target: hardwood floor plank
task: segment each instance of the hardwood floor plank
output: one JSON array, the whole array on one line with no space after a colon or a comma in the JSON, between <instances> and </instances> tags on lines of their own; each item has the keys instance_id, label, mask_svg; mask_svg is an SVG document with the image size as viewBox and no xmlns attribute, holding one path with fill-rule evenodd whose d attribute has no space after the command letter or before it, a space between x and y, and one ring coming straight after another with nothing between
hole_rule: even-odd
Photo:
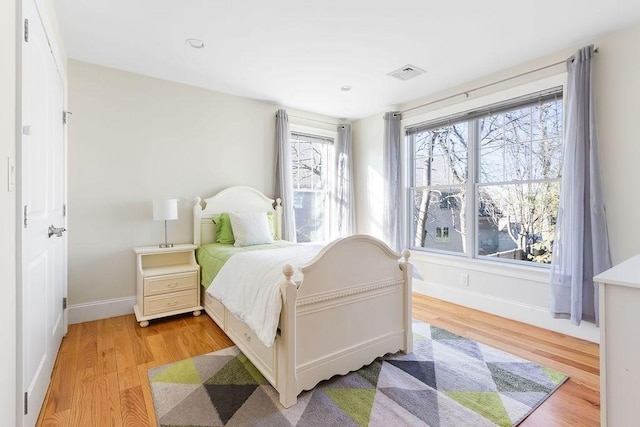
<instances>
[{"instance_id":1,"label":"hardwood floor plank","mask_svg":"<svg viewBox=\"0 0 640 427\"><path fill-rule=\"evenodd\" d=\"M88 322L79 324L80 330L80 344L77 365L77 373L80 378L89 380L93 378L97 375L98 366L97 343L97 322Z\"/></svg>"},{"instance_id":2,"label":"hardwood floor plank","mask_svg":"<svg viewBox=\"0 0 640 427\"><path fill-rule=\"evenodd\" d=\"M141 379L141 391L146 412L148 416L149 425L153 426L157 426L157 423L151 390L149 381L148 380L148 370L152 367L145 365L138 366L139 376Z\"/></svg>"},{"instance_id":3,"label":"hardwood floor plank","mask_svg":"<svg viewBox=\"0 0 640 427\"><path fill-rule=\"evenodd\" d=\"M136 321L135 316L131 315L126 319L127 329L130 335L130 340L132 344L132 349L136 364L138 365L153 361L153 355L145 338L149 333L146 328L141 328Z\"/></svg>"},{"instance_id":4,"label":"hardwood floor plank","mask_svg":"<svg viewBox=\"0 0 640 427\"><path fill-rule=\"evenodd\" d=\"M98 372L102 374L109 374L117 371L116 360L116 353L114 345L114 330L113 323L108 321L108 319L102 319L97 321L96 320L97 330L97 340Z\"/></svg>"},{"instance_id":5,"label":"hardwood floor plank","mask_svg":"<svg viewBox=\"0 0 640 427\"><path fill-rule=\"evenodd\" d=\"M151 367L159 366L170 363L174 359L170 357L169 351L161 334L146 337L147 344L148 344L153 356L153 361L144 365Z\"/></svg>"},{"instance_id":6,"label":"hardwood floor plank","mask_svg":"<svg viewBox=\"0 0 640 427\"><path fill-rule=\"evenodd\" d=\"M142 387L140 385L124 390L120 395L120 402L122 414L122 421L124 426L129 427L137 427L135 426L145 427L150 425L149 418L145 404Z\"/></svg>"},{"instance_id":7,"label":"hardwood floor plank","mask_svg":"<svg viewBox=\"0 0 640 427\"><path fill-rule=\"evenodd\" d=\"M65 386L70 378L74 379L77 371L77 366L80 344L80 325L70 325L68 329L67 335L63 338L59 352L57 356L52 375L48 395L45 399L46 404L44 413L55 414L64 412L71 408L73 397L73 389ZM51 392L55 390L59 392Z\"/></svg>"},{"instance_id":8,"label":"hardwood floor plank","mask_svg":"<svg viewBox=\"0 0 640 427\"><path fill-rule=\"evenodd\" d=\"M79 378L76 382L76 392L74 396L73 406L71 410L71 418L70 425L77 426L119 426L123 425L120 410L120 397L118 383L118 373L113 373L91 378Z\"/></svg>"},{"instance_id":9,"label":"hardwood floor plank","mask_svg":"<svg viewBox=\"0 0 640 427\"><path fill-rule=\"evenodd\" d=\"M50 387L37 426L157 426L147 371L152 368L231 346L232 342L207 315L195 317L188 314L152 321L147 328L140 328L133 315L122 316L69 326L69 334L64 338L55 366ZM521 424L526 427L549 426L599 426L599 354L598 345L425 296L414 294L413 307L414 317L457 334L467 337L568 374L571 378Z\"/></svg>"},{"instance_id":10,"label":"hardwood floor plank","mask_svg":"<svg viewBox=\"0 0 640 427\"><path fill-rule=\"evenodd\" d=\"M72 410L68 409L67 410L55 412L48 415L41 421L39 421L37 425L44 427L65 427L71 425L71 421L70 416Z\"/></svg>"}]
</instances>

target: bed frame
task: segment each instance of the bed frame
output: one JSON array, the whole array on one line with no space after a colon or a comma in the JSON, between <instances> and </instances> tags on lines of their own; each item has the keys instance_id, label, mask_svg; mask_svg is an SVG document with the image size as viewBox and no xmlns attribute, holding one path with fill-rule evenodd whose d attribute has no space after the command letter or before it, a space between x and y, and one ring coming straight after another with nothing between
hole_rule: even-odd
<instances>
[{"instance_id":1,"label":"bed frame","mask_svg":"<svg viewBox=\"0 0 640 427\"><path fill-rule=\"evenodd\" d=\"M408 261L409 251L405 250L402 257L378 239L364 235L355 235L334 241L321 250L302 270L304 277L299 286L291 280L293 269L291 265L284 265L281 285L282 307L277 335L273 347L266 347L245 324L234 316L217 300L203 290L204 310L223 330L279 393L279 401L285 408L294 405L300 392L313 388L317 383L338 374L343 375L370 363L379 356L400 351L409 353L413 351L411 302L412 266ZM194 244L200 245L214 241L214 226L211 218L215 213L276 210L276 235L280 235L281 214L280 199L275 202L253 188L238 186L225 189L213 197L204 200L205 208L201 207L201 199L197 197L194 209Z\"/></svg>"}]
</instances>

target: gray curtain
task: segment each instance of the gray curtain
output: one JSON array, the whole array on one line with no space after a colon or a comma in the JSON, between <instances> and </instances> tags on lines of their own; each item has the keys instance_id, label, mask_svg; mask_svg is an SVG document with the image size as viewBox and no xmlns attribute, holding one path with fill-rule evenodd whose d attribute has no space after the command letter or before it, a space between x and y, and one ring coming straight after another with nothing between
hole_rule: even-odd
<instances>
[{"instance_id":1,"label":"gray curtain","mask_svg":"<svg viewBox=\"0 0 640 427\"><path fill-rule=\"evenodd\" d=\"M337 225L335 230L339 236L345 236L355 233L355 211L352 149L351 124L342 124L337 126L337 140L334 146L335 152L335 162L336 178L334 188L334 195Z\"/></svg>"},{"instance_id":2,"label":"gray curtain","mask_svg":"<svg viewBox=\"0 0 640 427\"><path fill-rule=\"evenodd\" d=\"M384 152L383 157L385 186L383 220L383 229L384 237L386 241L392 249L398 252L403 249L403 243L400 211L401 213L401 191L400 187L401 183L400 169L402 136L401 131L401 122L402 116L400 112L387 112L384 116Z\"/></svg>"},{"instance_id":3,"label":"gray curtain","mask_svg":"<svg viewBox=\"0 0 640 427\"><path fill-rule=\"evenodd\" d=\"M275 197L281 199L283 209L282 214L282 239L295 242L297 238L296 234L295 219L295 215L293 205L293 193L292 174L290 130L287 112L281 108L276 114L276 163L275 186Z\"/></svg>"},{"instance_id":4,"label":"gray curtain","mask_svg":"<svg viewBox=\"0 0 640 427\"><path fill-rule=\"evenodd\" d=\"M582 320L594 321L598 325L598 285L593 282L593 277L611 266L608 238L598 156L596 122L592 76L592 64L595 53L592 45L579 50L568 62L568 84L565 99L565 117L564 146L560 201L552 256L550 310L554 317L570 319L573 324L579 325Z\"/></svg>"}]
</instances>

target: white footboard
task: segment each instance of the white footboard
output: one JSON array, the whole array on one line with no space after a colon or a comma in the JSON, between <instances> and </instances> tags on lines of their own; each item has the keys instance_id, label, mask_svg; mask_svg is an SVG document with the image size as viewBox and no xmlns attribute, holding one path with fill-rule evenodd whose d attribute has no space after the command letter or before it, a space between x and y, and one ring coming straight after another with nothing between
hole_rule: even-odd
<instances>
[{"instance_id":1,"label":"white footboard","mask_svg":"<svg viewBox=\"0 0 640 427\"><path fill-rule=\"evenodd\" d=\"M277 343L278 365L277 386L282 404L287 407L295 403L296 397L301 391L311 389L319 382L330 377L358 369L382 355L399 351L412 352L411 280L412 274L408 250L400 263L399 255L389 249L387 245L370 236L356 235L335 241L322 250L308 265L302 268L304 279L298 289L287 277L289 270L285 269L285 280L281 288L283 296L283 309L280 322L281 338Z\"/></svg>"},{"instance_id":2,"label":"white footboard","mask_svg":"<svg viewBox=\"0 0 640 427\"><path fill-rule=\"evenodd\" d=\"M291 279L293 269L289 264L282 269L284 277L281 287L283 304L279 324L279 333L272 348L265 347L243 323L233 317L220 302L205 293L203 298L205 310L263 374L279 393L281 405L288 407L295 405L299 392L313 388L318 383L335 375L348 373L372 362L375 358L398 351L412 352L412 338L411 289L412 267L408 262L409 252L404 250L403 259L382 242L370 236L356 235L335 241L328 245L307 265L301 268L305 278L298 287Z\"/></svg>"}]
</instances>

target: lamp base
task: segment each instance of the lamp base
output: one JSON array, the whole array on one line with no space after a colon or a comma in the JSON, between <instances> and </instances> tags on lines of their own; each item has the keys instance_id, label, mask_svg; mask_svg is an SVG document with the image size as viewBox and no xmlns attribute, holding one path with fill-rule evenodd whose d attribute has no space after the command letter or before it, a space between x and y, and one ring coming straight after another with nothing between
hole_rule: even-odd
<instances>
[{"instance_id":1,"label":"lamp base","mask_svg":"<svg viewBox=\"0 0 640 427\"><path fill-rule=\"evenodd\" d=\"M160 246L158 247L163 248L171 248L175 245L172 243L162 243L158 245Z\"/></svg>"}]
</instances>

